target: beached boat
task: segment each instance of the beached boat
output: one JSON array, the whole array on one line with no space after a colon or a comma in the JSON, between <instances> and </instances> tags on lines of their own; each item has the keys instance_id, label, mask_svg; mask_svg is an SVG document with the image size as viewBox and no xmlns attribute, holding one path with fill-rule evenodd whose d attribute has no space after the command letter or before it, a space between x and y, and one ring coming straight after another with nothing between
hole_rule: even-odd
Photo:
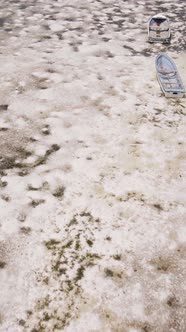
<instances>
[{"instance_id":1,"label":"beached boat","mask_svg":"<svg viewBox=\"0 0 186 332\"><path fill-rule=\"evenodd\" d=\"M171 58L165 53L162 53L158 54L155 61L157 76L157 78L159 82L161 88L166 97L173 97L180 98L184 96L185 92L184 86L175 64Z\"/></svg>"},{"instance_id":2,"label":"beached boat","mask_svg":"<svg viewBox=\"0 0 186 332\"><path fill-rule=\"evenodd\" d=\"M170 43L171 36L169 19L161 14L158 14L154 16L150 18L150 19L148 22L148 41L151 43L155 42L166 43Z\"/></svg>"}]
</instances>

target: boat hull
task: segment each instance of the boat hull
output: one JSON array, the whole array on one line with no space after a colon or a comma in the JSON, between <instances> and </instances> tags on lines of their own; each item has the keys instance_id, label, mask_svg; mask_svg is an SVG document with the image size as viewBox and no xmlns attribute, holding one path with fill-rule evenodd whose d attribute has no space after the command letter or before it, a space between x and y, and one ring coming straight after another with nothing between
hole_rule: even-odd
<instances>
[{"instance_id":1,"label":"boat hull","mask_svg":"<svg viewBox=\"0 0 186 332\"><path fill-rule=\"evenodd\" d=\"M166 38L157 38L148 36L148 42L151 43L159 43L166 44L170 44L171 40L171 37L164 39Z\"/></svg>"},{"instance_id":2,"label":"boat hull","mask_svg":"<svg viewBox=\"0 0 186 332\"><path fill-rule=\"evenodd\" d=\"M166 97L175 98L180 98L184 97L185 93L185 89L182 82L181 78L179 74L176 66L172 59L165 53L160 53L156 58L156 63L155 61L157 77L161 89Z\"/></svg>"},{"instance_id":3,"label":"boat hull","mask_svg":"<svg viewBox=\"0 0 186 332\"><path fill-rule=\"evenodd\" d=\"M160 14L159 14L150 18L150 19L148 22L148 41L151 43L158 43L169 44L171 40L171 36L169 20L164 16Z\"/></svg>"}]
</instances>

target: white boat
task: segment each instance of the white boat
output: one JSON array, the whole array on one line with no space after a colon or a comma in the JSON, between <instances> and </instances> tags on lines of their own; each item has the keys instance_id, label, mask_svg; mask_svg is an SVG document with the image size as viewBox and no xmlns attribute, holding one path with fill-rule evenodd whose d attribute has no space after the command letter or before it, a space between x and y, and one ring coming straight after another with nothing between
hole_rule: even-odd
<instances>
[{"instance_id":1,"label":"white boat","mask_svg":"<svg viewBox=\"0 0 186 332\"><path fill-rule=\"evenodd\" d=\"M165 53L159 53L156 58L155 62L157 75L157 78L159 82L161 88L166 97L173 97L180 98L184 96L185 92L184 86L175 64L171 58Z\"/></svg>"},{"instance_id":2,"label":"white boat","mask_svg":"<svg viewBox=\"0 0 186 332\"><path fill-rule=\"evenodd\" d=\"M170 26L169 19L161 14L157 14L149 19L148 24L148 41L151 43L157 42L164 43L170 43L171 37Z\"/></svg>"}]
</instances>

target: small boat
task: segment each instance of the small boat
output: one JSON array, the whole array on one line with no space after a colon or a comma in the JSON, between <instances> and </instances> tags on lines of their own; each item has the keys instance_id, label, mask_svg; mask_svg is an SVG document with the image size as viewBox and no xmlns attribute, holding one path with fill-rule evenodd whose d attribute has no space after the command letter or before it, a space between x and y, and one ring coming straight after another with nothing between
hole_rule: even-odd
<instances>
[{"instance_id":1,"label":"small boat","mask_svg":"<svg viewBox=\"0 0 186 332\"><path fill-rule=\"evenodd\" d=\"M171 58L165 53L159 53L156 58L155 63L157 75L157 78L159 82L161 88L166 97L173 97L180 98L184 96L185 92L184 86L175 64Z\"/></svg>"},{"instance_id":2,"label":"small boat","mask_svg":"<svg viewBox=\"0 0 186 332\"><path fill-rule=\"evenodd\" d=\"M148 41L151 43L157 42L164 43L170 43L171 37L170 26L169 19L161 14L158 14L154 16L150 18L150 19L148 22Z\"/></svg>"}]
</instances>

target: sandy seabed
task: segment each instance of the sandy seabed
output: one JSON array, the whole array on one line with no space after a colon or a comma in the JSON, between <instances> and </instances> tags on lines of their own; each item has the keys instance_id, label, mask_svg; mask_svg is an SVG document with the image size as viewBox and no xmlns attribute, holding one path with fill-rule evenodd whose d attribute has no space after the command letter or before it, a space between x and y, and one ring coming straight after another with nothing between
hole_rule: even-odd
<instances>
[{"instance_id":1,"label":"sandy seabed","mask_svg":"<svg viewBox=\"0 0 186 332\"><path fill-rule=\"evenodd\" d=\"M174 60L185 83L186 81L186 66L185 43L186 30L184 13L185 1L132 1L50 0L0 0L0 66L1 70L0 109L0 332L186 332L186 245L185 203L186 193L184 179L186 167L185 138L185 99L166 99L162 94L156 78L154 62L157 52L167 52ZM170 46L147 43L147 22L150 16L159 12L165 13L171 21L172 39Z\"/></svg>"}]
</instances>

